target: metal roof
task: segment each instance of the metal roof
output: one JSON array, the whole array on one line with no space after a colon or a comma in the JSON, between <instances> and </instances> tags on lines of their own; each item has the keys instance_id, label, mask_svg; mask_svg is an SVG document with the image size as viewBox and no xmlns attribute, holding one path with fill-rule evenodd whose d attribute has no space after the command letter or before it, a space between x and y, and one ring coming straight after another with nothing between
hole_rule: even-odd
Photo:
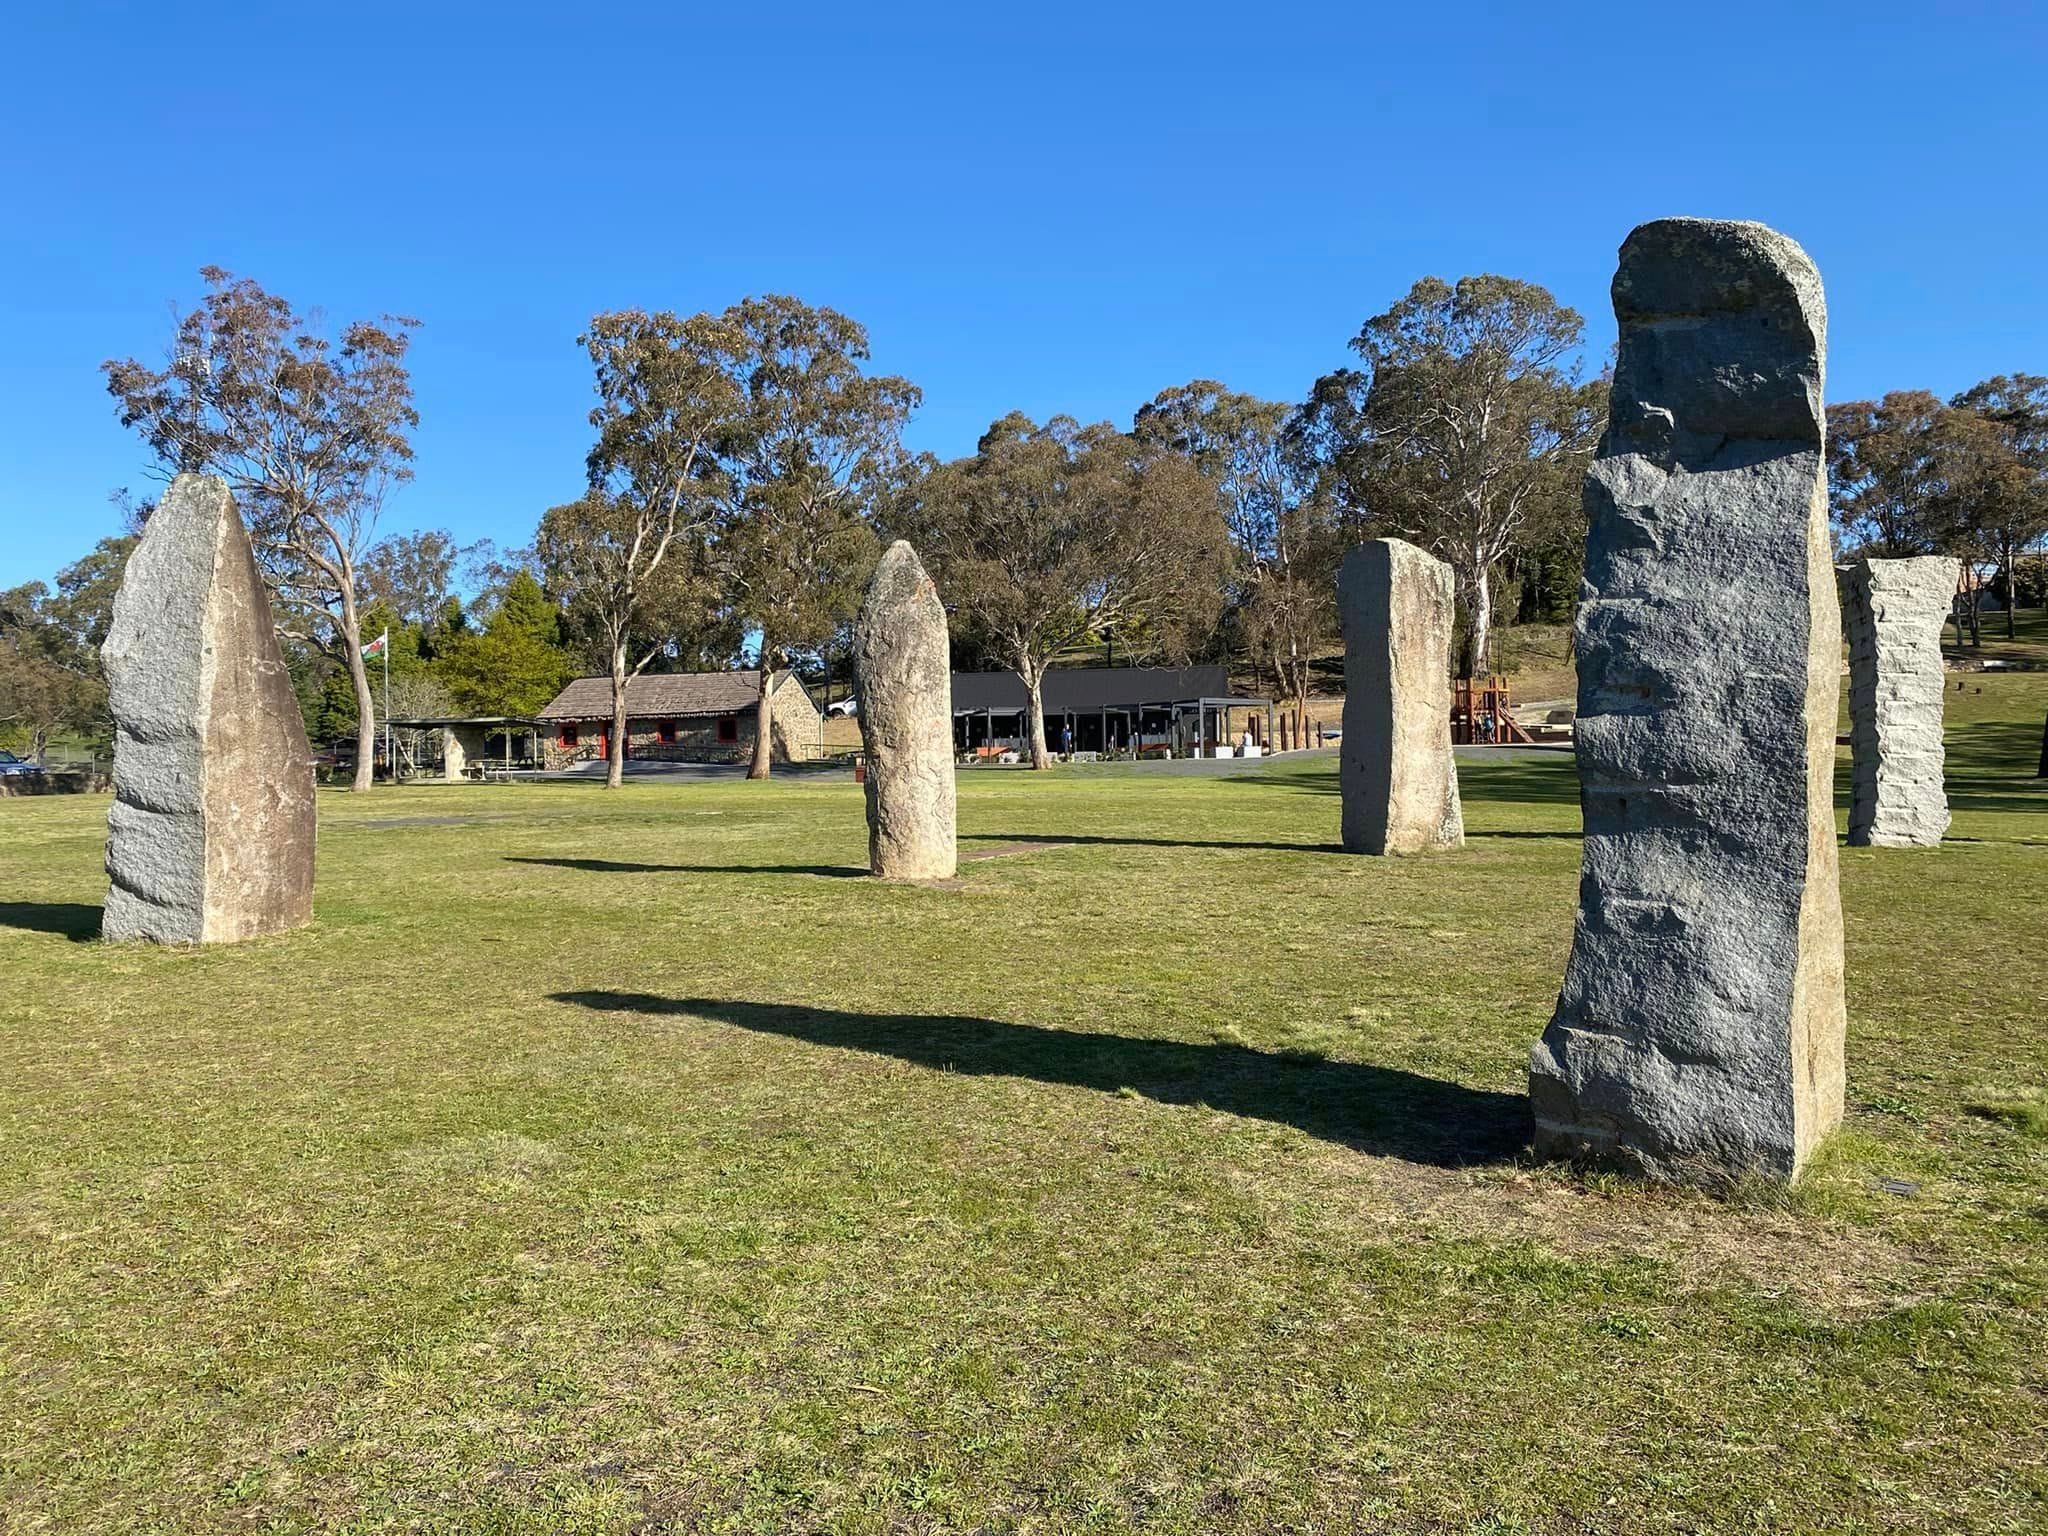
<instances>
[{"instance_id":1,"label":"metal roof","mask_svg":"<svg viewBox=\"0 0 2048 1536\"><path fill-rule=\"evenodd\" d=\"M1042 706L1048 715L1073 711L1078 713L1220 700L1230 693L1226 669L1220 665L1183 668L1104 667L1098 668L1049 668L1043 677ZM952 673L953 711L957 714L993 710L1000 713L1023 710L1029 705L1024 682L1013 672Z\"/></svg>"}]
</instances>

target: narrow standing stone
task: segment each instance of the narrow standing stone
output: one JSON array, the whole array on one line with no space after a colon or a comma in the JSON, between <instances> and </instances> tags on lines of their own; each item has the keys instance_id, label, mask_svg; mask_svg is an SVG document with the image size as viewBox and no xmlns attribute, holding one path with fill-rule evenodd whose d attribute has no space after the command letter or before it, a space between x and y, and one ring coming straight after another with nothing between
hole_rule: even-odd
<instances>
[{"instance_id":1,"label":"narrow standing stone","mask_svg":"<svg viewBox=\"0 0 2048 1536\"><path fill-rule=\"evenodd\" d=\"M1955 597L1961 562L1953 557L1926 556L1900 559L1864 558L1841 572L1841 603L1850 657L1850 702L1854 789L1847 842L1855 846L1938 846L1950 820L1944 785L1943 705L1946 691L1939 636Z\"/></svg>"},{"instance_id":2,"label":"narrow standing stone","mask_svg":"<svg viewBox=\"0 0 2048 1536\"><path fill-rule=\"evenodd\" d=\"M911 545L899 540L885 552L867 591L854 628L854 659L859 720L867 762L865 787L872 873L887 879L943 879L957 869L956 806L948 625L943 605Z\"/></svg>"},{"instance_id":3,"label":"narrow standing stone","mask_svg":"<svg viewBox=\"0 0 2048 1536\"><path fill-rule=\"evenodd\" d=\"M1556 1013L1532 1053L1531 1090L1538 1151L1607 1160L1657 1176L1715 1184L1750 1174L1790 1179L1842 1113L1843 960L1832 791L1841 638L1827 523L1823 441L1824 301L1818 272L1796 243L1757 223L1672 219L1641 225L1624 243L1612 292L1621 334L1608 429L1584 486L1590 533L1576 640L1580 684L1576 738L1584 827L1581 891L1570 957Z\"/></svg>"},{"instance_id":4,"label":"narrow standing stone","mask_svg":"<svg viewBox=\"0 0 2048 1536\"><path fill-rule=\"evenodd\" d=\"M315 804L312 757L247 534L225 483L208 475L180 474L155 510L126 568L103 653L115 726L114 796L105 864L111 881L101 926L104 938L179 943L233 941L292 928L310 921L314 867Z\"/></svg>"},{"instance_id":5,"label":"narrow standing stone","mask_svg":"<svg viewBox=\"0 0 2048 1536\"><path fill-rule=\"evenodd\" d=\"M1347 850L1372 854L1405 854L1463 845L1462 814L1450 731L1448 678L1456 580L1449 566L1402 540L1381 538L1349 550L1339 572L1339 605L1346 648L1344 723L1340 762L1342 842Z\"/></svg>"}]
</instances>

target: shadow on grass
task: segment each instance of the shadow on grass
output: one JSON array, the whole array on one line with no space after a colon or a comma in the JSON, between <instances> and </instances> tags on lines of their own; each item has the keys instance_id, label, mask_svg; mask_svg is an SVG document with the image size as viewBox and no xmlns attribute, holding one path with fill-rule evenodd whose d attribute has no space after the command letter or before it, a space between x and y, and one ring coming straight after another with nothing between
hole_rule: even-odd
<instances>
[{"instance_id":1,"label":"shadow on grass","mask_svg":"<svg viewBox=\"0 0 2048 1536\"><path fill-rule=\"evenodd\" d=\"M1344 853L1341 844L1243 840L1216 840L1157 837L1039 833L962 834L960 841L1068 846L1116 846L1271 851L1306 853Z\"/></svg>"},{"instance_id":2,"label":"shadow on grass","mask_svg":"<svg viewBox=\"0 0 2048 1536\"><path fill-rule=\"evenodd\" d=\"M1510 1159L1527 1144L1529 1107L1523 1095L1479 1090L1397 1069L1365 1064L1272 1054L1233 1044L1203 1044L1066 1030L959 1015L887 1015L721 999L671 998L641 993L593 990L555 993L552 999L598 1011L691 1017L842 1049L885 1054L921 1066L963 1074L1015 1077L1112 1093L1127 1089L1156 1102L1189 1105L1290 1125L1319 1138L1368 1153L1439 1167L1459 1167Z\"/></svg>"},{"instance_id":3,"label":"shadow on grass","mask_svg":"<svg viewBox=\"0 0 2048 1536\"><path fill-rule=\"evenodd\" d=\"M563 868L592 873L681 873L758 875L789 874L833 878L866 878L869 874L867 867L793 864L779 865L748 865L649 863L588 858L507 856L505 862Z\"/></svg>"},{"instance_id":4,"label":"shadow on grass","mask_svg":"<svg viewBox=\"0 0 2048 1536\"><path fill-rule=\"evenodd\" d=\"M1226 775L1222 781L1235 785L1287 791L1296 793L1335 796L1341 793L1339 772L1333 768L1299 772L1283 761L1283 766L1269 771Z\"/></svg>"},{"instance_id":5,"label":"shadow on grass","mask_svg":"<svg viewBox=\"0 0 2048 1536\"><path fill-rule=\"evenodd\" d=\"M83 942L97 938L101 930L102 910L100 906L77 903L0 903L0 927L61 935L75 942Z\"/></svg>"},{"instance_id":6,"label":"shadow on grass","mask_svg":"<svg viewBox=\"0 0 2048 1536\"><path fill-rule=\"evenodd\" d=\"M1459 760L1458 773L1461 797L1467 801L1510 803L1578 804L1579 787L1575 761L1569 754L1553 753L1538 759L1512 759L1476 762ZM1331 769L1308 772L1277 772L1232 776L1228 783L1334 797L1341 793L1339 772Z\"/></svg>"},{"instance_id":7,"label":"shadow on grass","mask_svg":"<svg viewBox=\"0 0 2048 1536\"><path fill-rule=\"evenodd\" d=\"M1459 786L1461 799L1468 803L1530 803L1579 805L1580 787L1575 758L1567 754L1554 754L1552 760L1517 760L1459 764Z\"/></svg>"}]
</instances>

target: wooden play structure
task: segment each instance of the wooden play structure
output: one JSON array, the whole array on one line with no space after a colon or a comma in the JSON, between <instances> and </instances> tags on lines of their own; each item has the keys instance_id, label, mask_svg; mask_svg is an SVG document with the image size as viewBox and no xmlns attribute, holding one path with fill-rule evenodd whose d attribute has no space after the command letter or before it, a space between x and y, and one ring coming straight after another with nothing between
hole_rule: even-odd
<instances>
[{"instance_id":1,"label":"wooden play structure","mask_svg":"<svg viewBox=\"0 0 2048 1536\"><path fill-rule=\"evenodd\" d=\"M1470 677L1455 680L1453 685L1452 736L1454 744L1533 744L1529 733L1516 723L1511 711L1510 682L1506 677L1491 676L1482 684Z\"/></svg>"}]
</instances>

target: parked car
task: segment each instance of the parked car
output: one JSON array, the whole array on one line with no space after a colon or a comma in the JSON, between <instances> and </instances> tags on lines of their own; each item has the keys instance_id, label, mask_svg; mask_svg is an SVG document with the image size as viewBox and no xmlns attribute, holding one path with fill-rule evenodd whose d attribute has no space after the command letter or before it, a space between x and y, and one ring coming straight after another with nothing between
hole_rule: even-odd
<instances>
[{"instance_id":1,"label":"parked car","mask_svg":"<svg viewBox=\"0 0 2048 1536\"><path fill-rule=\"evenodd\" d=\"M827 706L826 712L827 716L849 717L856 716L858 712L858 702L856 697L850 697L836 701Z\"/></svg>"},{"instance_id":2,"label":"parked car","mask_svg":"<svg viewBox=\"0 0 2048 1536\"><path fill-rule=\"evenodd\" d=\"M25 760L6 750L0 748L0 777L37 775L43 772L41 766L33 761Z\"/></svg>"}]
</instances>

